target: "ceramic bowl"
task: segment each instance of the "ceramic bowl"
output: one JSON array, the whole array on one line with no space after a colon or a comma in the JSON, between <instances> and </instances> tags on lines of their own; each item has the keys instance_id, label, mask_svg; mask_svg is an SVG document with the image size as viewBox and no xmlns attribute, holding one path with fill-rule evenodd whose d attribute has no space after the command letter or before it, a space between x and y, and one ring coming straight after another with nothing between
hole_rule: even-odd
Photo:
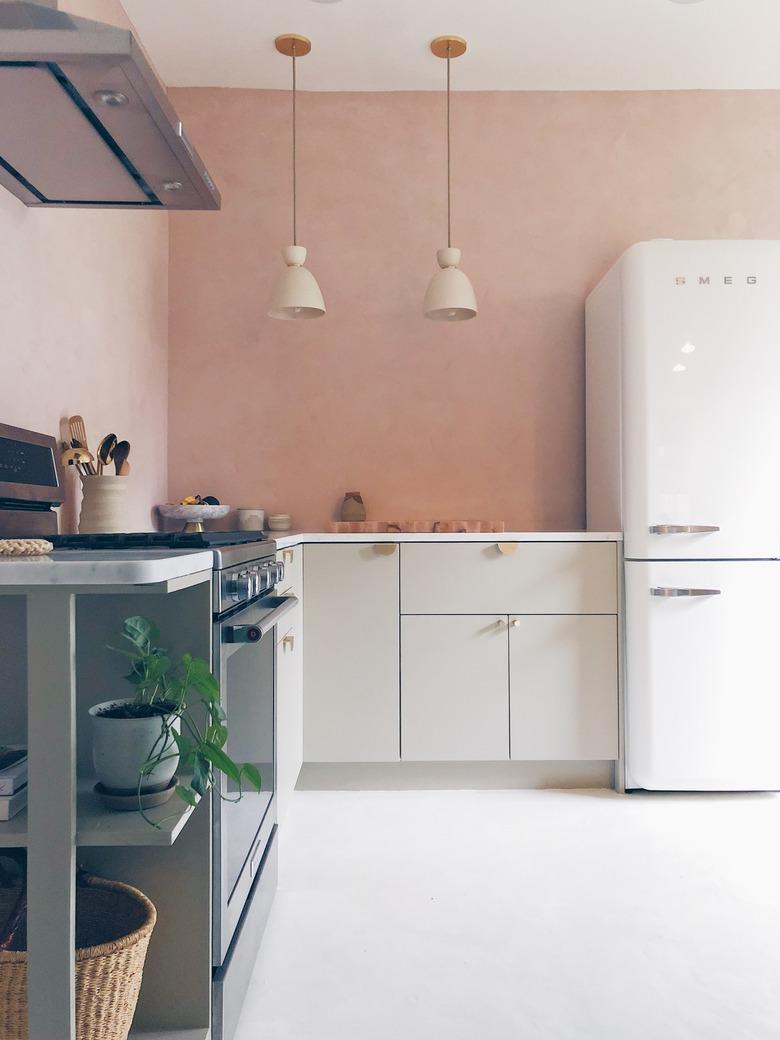
<instances>
[{"instance_id":1,"label":"ceramic bowl","mask_svg":"<svg viewBox=\"0 0 780 1040\"><path fill-rule=\"evenodd\" d=\"M267 526L270 531L277 531L281 532L290 530L292 526L292 517L288 514L269 514L267 518Z\"/></svg>"}]
</instances>

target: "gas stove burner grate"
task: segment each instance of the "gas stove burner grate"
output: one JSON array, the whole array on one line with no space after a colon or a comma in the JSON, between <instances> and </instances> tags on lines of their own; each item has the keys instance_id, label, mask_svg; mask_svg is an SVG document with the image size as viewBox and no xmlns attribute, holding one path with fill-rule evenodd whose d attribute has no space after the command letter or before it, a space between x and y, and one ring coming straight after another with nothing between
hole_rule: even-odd
<instances>
[{"instance_id":1,"label":"gas stove burner grate","mask_svg":"<svg viewBox=\"0 0 780 1040\"><path fill-rule=\"evenodd\" d=\"M53 543L56 549L91 550L113 550L148 548L167 548L176 549L215 548L264 541L267 536L259 531L205 531L201 532L137 532L102 534L73 534L50 536L49 540Z\"/></svg>"}]
</instances>

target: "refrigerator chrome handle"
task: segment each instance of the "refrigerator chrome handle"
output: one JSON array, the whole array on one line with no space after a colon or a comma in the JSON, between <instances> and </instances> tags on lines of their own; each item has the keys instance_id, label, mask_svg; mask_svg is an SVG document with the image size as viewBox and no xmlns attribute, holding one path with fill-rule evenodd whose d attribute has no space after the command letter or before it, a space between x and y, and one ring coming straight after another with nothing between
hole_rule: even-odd
<instances>
[{"instance_id":1,"label":"refrigerator chrome handle","mask_svg":"<svg viewBox=\"0 0 780 1040\"><path fill-rule=\"evenodd\" d=\"M679 598L708 597L722 595L721 590L717 589L694 588L658 587L654 587L649 590L652 596L664 598Z\"/></svg>"},{"instance_id":2,"label":"refrigerator chrome handle","mask_svg":"<svg viewBox=\"0 0 780 1040\"><path fill-rule=\"evenodd\" d=\"M674 534L695 534L714 533L720 531L720 527L716 525L692 525L670 524L661 524L651 526L649 530L651 534L659 535Z\"/></svg>"}]
</instances>

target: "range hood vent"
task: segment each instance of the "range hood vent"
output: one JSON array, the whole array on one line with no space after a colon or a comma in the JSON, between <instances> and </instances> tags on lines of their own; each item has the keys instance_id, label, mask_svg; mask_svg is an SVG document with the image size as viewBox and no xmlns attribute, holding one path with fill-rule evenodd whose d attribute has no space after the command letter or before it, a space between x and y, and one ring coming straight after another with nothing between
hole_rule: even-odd
<instances>
[{"instance_id":1,"label":"range hood vent","mask_svg":"<svg viewBox=\"0 0 780 1040\"><path fill-rule=\"evenodd\" d=\"M54 207L159 208L175 210L219 210L220 194L194 147L189 142L159 80L131 31L74 16L28 0L0 0L0 183L29 206Z\"/></svg>"}]
</instances>

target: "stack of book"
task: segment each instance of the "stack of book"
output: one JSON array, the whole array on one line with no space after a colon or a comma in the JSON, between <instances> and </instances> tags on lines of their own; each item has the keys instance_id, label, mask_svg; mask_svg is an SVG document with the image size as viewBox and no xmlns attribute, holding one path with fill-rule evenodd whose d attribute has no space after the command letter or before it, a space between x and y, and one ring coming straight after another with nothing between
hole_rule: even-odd
<instances>
[{"instance_id":1,"label":"stack of book","mask_svg":"<svg viewBox=\"0 0 780 1040\"><path fill-rule=\"evenodd\" d=\"M27 793L28 761L26 748L0 746L0 821L8 821L26 806L27 800Z\"/></svg>"}]
</instances>

